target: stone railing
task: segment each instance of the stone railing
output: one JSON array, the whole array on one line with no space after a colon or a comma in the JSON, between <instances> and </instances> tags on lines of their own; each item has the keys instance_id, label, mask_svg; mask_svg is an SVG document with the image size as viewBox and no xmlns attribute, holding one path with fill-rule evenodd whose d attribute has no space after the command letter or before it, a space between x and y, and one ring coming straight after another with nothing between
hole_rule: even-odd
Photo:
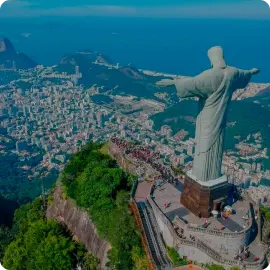
<instances>
[{"instance_id":1,"label":"stone railing","mask_svg":"<svg viewBox=\"0 0 270 270\"><path fill-rule=\"evenodd\" d=\"M197 232L201 233L214 235L219 236L226 238L233 238L245 235L250 229L252 225L252 222L250 222L249 226L243 229L242 231L238 232L223 232L209 229L205 228L195 227L184 223L184 222L180 217L176 216L175 219L178 223L182 224L187 229L190 231Z\"/></svg>"},{"instance_id":2,"label":"stone railing","mask_svg":"<svg viewBox=\"0 0 270 270\"><path fill-rule=\"evenodd\" d=\"M138 179L137 177L134 183L133 183L130 196L131 196L131 199L133 199L135 195L138 184Z\"/></svg>"},{"instance_id":3,"label":"stone railing","mask_svg":"<svg viewBox=\"0 0 270 270\"><path fill-rule=\"evenodd\" d=\"M220 257L220 255L201 241L196 239L195 241L192 241L180 238L175 231L171 223L167 218L162 212L156 204L151 198L148 198L148 201L154 211L154 213L156 212L162 220L167 226L173 238L176 239L177 243L185 244L199 248L201 250L206 253L212 258L213 258L215 261L217 257Z\"/></svg>"},{"instance_id":4,"label":"stone railing","mask_svg":"<svg viewBox=\"0 0 270 270\"><path fill-rule=\"evenodd\" d=\"M250 228L252 225L251 223L248 227L243 230L239 232L223 232L207 229L196 227L195 227L188 225L187 228L189 231L205 233L206 234L208 234L220 236L226 238L231 238L238 237L242 235L245 235L248 230L250 230Z\"/></svg>"},{"instance_id":5,"label":"stone railing","mask_svg":"<svg viewBox=\"0 0 270 270\"><path fill-rule=\"evenodd\" d=\"M195 247L197 248L206 254L215 261L225 266L234 266L239 265L246 268L247 269L259 269L263 265L266 260L266 256L263 256L260 261L254 262L240 262L237 260L230 260L226 258L225 258L199 239L195 238L195 241L180 238L177 234L172 225L170 221L163 213L155 202L149 197L148 196L148 201L150 205L154 211L154 214L158 216L167 227L173 238L176 242L176 246L185 245ZM183 226L187 226L186 225L179 217L179 220L182 224ZM238 233L233 233L231 234L235 236ZM201 232L206 232L202 229L203 231Z\"/></svg>"}]
</instances>

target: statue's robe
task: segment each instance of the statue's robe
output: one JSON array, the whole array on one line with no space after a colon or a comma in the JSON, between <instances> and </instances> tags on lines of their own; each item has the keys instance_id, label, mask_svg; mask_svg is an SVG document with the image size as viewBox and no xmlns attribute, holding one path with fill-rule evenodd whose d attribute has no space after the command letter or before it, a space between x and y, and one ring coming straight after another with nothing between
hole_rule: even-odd
<instances>
[{"instance_id":1,"label":"statue's robe","mask_svg":"<svg viewBox=\"0 0 270 270\"><path fill-rule=\"evenodd\" d=\"M245 88L249 82L252 76L251 71L240 70L232 67L223 68L213 68L204 72L193 78L177 79L175 84L179 98L195 97L199 97L199 112L196 124L195 150L192 174L196 180L205 181L213 180L219 178L221 174L222 159L224 142L224 135L226 127L226 118L228 107L232 97L233 92L238 89Z\"/></svg>"}]
</instances>

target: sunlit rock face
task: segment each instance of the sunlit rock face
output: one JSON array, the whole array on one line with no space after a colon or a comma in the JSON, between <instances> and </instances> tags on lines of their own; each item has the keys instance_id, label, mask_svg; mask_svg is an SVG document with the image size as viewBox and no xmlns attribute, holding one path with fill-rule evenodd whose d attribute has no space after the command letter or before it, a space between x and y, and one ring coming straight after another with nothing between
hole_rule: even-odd
<instances>
[{"instance_id":1,"label":"sunlit rock face","mask_svg":"<svg viewBox=\"0 0 270 270\"><path fill-rule=\"evenodd\" d=\"M105 240L99 237L97 231L95 224L91 220L88 213L77 206L74 201L68 198L64 198L65 196L59 184L54 191L52 203L49 206L46 214L47 218L51 218L56 220L60 223L64 225L72 234L74 239L84 244L88 251L94 255L99 258L102 269L106 269L105 265L108 260L107 257L107 252L111 247L109 243Z\"/></svg>"},{"instance_id":2,"label":"sunlit rock face","mask_svg":"<svg viewBox=\"0 0 270 270\"><path fill-rule=\"evenodd\" d=\"M15 53L15 50L11 42L7 39L6 38L0 37L0 53L3 52L7 51Z\"/></svg>"}]
</instances>

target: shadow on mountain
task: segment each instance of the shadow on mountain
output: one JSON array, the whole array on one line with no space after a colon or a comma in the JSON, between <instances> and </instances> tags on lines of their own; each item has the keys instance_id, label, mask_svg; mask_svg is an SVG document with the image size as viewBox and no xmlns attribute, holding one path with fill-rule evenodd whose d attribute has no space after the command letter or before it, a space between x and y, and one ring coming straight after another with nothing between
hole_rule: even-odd
<instances>
[{"instance_id":1,"label":"shadow on mountain","mask_svg":"<svg viewBox=\"0 0 270 270\"><path fill-rule=\"evenodd\" d=\"M104 86L100 91L100 93L109 91L110 89L112 94L127 94L134 95L140 97L151 98L155 98L154 94L158 91L154 83L161 78L159 77L148 76L134 67L128 66L117 68L112 68L103 65L108 63L108 61L100 60L99 55L93 54L82 54L81 52L76 54L64 56L61 60L59 65L56 70L59 72L65 72L69 74L75 74L75 67L79 65L79 69L83 76L79 83L90 87L91 86L96 85L100 87Z\"/></svg>"},{"instance_id":2,"label":"shadow on mountain","mask_svg":"<svg viewBox=\"0 0 270 270\"><path fill-rule=\"evenodd\" d=\"M29 69L34 67L38 64L26 55L23 53L17 52L10 41L8 39L0 37L0 67L4 68L5 69Z\"/></svg>"},{"instance_id":3,"label":"shadow on mountain","mask_svg":"<svg viewBox=\"0 0 270 270\"><path fill-rule=\"evenodd\" d=\"M5 197L0 197L0 226L2 225L7 226L11 226L13 217L14 215L15 210L19 207L18 203L14 201L3 198Z\"/></svg>"}]
</instances>

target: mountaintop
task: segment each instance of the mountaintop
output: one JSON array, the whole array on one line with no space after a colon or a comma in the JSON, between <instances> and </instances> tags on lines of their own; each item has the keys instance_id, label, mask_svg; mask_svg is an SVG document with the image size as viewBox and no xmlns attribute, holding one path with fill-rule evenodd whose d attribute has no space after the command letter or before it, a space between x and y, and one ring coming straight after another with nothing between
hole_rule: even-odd
<instances>
[{"instance_id":1,"label":"mountaintop","mask_svg":"<svg viewBox=\"0 0 270 270\"><path fill-rule=\"evenodd\" d=\"M97 61L99 63L114 65L116 63L113 61L107 56L102 53L96 51L92 51L92 50L87 49L85 50L80 50L76 53L82 55L83 55L88 58L88 60L92 61L93 62Z\"/></svg>"},{"instance_id":2,"label":"mountaintop","mask_svg":"<svg viewBox=\"0 0 270 270\"><path fill-rule=\"evenodd\" d=\"M12 45L11 41L4 37L0 37L0 53L5 52L11 52L15 53L15 50L13 44Z\"/></svg>"},{"instance_id":3,"label":"mountaintop","mask_svg":"<svg viewBox=\"0 0 270 270\"><path fill-rule=\"evenodd\" d=\"M78 66L80 71L82 74L82 78L79 83L90 86L96 84L100 86L104 86L104 92L112 89L114 94L119 94L123 93L130 94L143 97L149 97L153 98L156 91L155 81L159 79L147 75L143 73L136 68L131 66L126 66L118 68L109 68L108 65L113 65L98 61L99 53L95 53L89 52L79 53L66 55L61 59L59 64L57 68L59 72L66 72L70 74L74 74L75 70L75 66Z\"/></svg>"},{"instance_id":4,"label":"mountaintop","mask_svg":"<svg viewBox=\"0 0 270 270\"><path fill-rule=\"evenodd\" d=\"M16 51L11 41L8 39L4 37L0 37L0 67L7 69L13 69L11 68L22 69L29 69L34 67L38 64L37 63L23 53L17 52Z\"/></svg>"}]
</instances>

